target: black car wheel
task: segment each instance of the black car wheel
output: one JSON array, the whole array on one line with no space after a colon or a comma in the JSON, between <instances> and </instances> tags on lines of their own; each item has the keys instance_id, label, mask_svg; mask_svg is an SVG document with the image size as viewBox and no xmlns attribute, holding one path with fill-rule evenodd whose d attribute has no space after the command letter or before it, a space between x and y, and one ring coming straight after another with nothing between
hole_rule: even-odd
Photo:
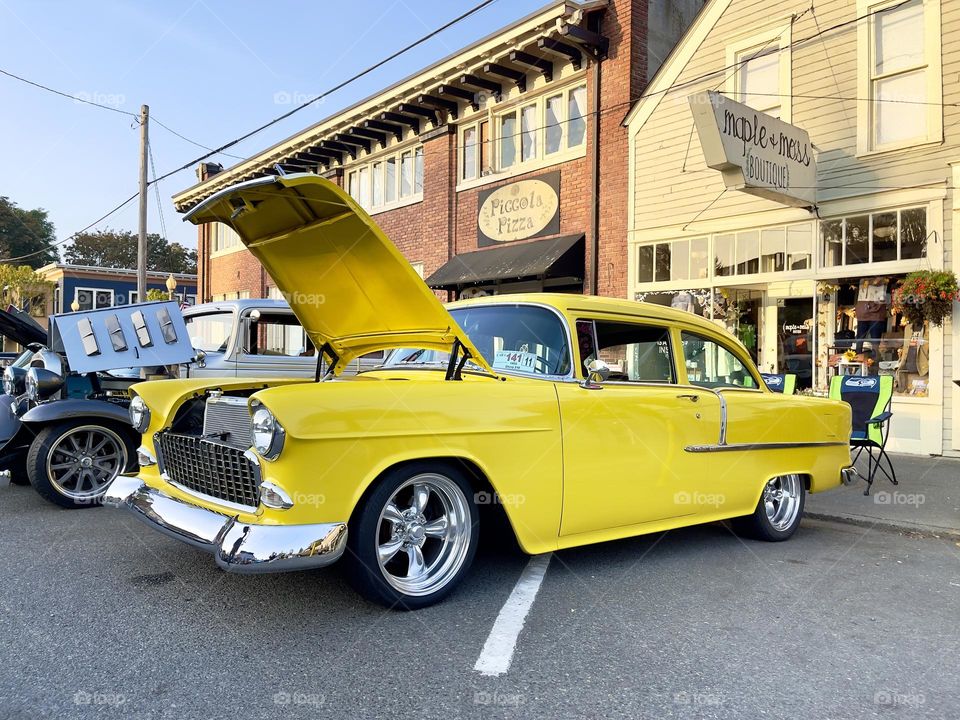
<instances>
[{"instance_id":1,"label":"black car wheel","mask_svg":"<svg viewBox=\"0 0 960 720\"><path fill-rule=\"evenodd\" d=\"M37 435L30 447L26 463L31 485L41 496L65 508L81 508L99 505L105 492L115 477L126 469L129 459L134 451L132 440L123 431L105 424L93 424L86 420L72 420L44 427Z\"/></svg>"}]
</instances>

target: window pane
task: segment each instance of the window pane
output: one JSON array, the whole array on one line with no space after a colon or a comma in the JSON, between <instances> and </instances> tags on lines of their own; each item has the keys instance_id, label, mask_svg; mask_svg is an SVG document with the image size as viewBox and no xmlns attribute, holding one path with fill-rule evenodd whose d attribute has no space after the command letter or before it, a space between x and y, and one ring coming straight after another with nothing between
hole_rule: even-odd
<instances>
[{"instance_id":1,"label":"window pane","mask_svg":"<svg viewBox=\"0 0 960 720\"><path fill-rule=\"evenodd\" d=\"M756 387L758 383L751 378L748 371L736 356L730 350L714 341L688 332L682 332L681 337L689 384L705 387L716 387L731 386L735 387L752 386Z\"/></svg>"},{"instance_id":2,"label":"window pane","mask_svg":"<svg viewBox=\"0 0 960 720\"><path fill-rule=\"evenodd\" d=\"M761 231L761 272L779 272L784 270L785 264L785 255L786 233L785 228L769 228Z\"/></svg>"},{"instance_id":3,"label":"window pane","mask_svg":"<svg viewBox=\"0 0 960 720\"><path fill-rule=\"evenodd\" d=\"M422 194L423 190L423 147L421 146L415 149L414 156L414 194Z\"/></svg>"},{"instance_id":4,"label":"window pane","mask_svg":"<svg viewBox=\"0 0 960 720\"><path fill-rule=\"evenodd\" d=\"M561 147L563 136L563 127L561 123L562 105L562 96L557 95L546 99L546 118L545 125L546 129L545 148L545 153L549 154L557 152Z\"/></svg>"},{"instance_id":5,"label":"window pane","mask_svg":"<svg viewBox=\"0 0 960 720\"><path fill-rule=\"evenodd\" d=\"M611 370L609 380L613 382L653 382L668 383L673 382L673 365L670 350L669 331L665 328L617 323L598 322L595 324L599 358L607 363Z\"/></svg>"},{"instance_id":6,"label":"window pane","mask_svg":"<svg viewBox=\"0 0 960 720\"><path fill-rule=\"evenodd\" d=\"M396 168L396 157L391 157L386 160L385 167L385 201L388 203L395 201L397 189L396 188L397 179Z\"/></svg>"},{"instance_id":7,"label":"window pane","mask_svg":"<svg viewBox=\"0 0 960 720\"><path fill-rule=\"evenodd\" d=\"M690 258L690 279L704 279L708 277L708 242L706 238L699 238L691 241Z\"/></svg>"},{"instance_id":8,"label":"window pane","mask_svg":"<svg viewBox=\"0 0 960 720\"><path fill-rule=\"evenodd\" d=\"M638 247L638 259L637 282L652 282L654 275L654 246L650 245Z\"/></svg>"},{"instance_id":9,"label":"window pane","mask_svg":"<svg viewBox=\"0 0 960 720\"><path fill-rule=\"evenodd\" d=\"M372 203L375 207L383 204L383 162L378 162L373 164L373 194Z\"/></svg>"},{"instance_id":10,"label":"window pane","mask_svg":"<svg viewBox=\"0 0 960 720\"><path fill-rule=\"evenodd\" d=\"M665 243L655 245L655 281L670 281L671 261L670 245Z\"/></svg>"},{"instance_id":11,"label":"window pane","mask_svg":"<svg viewBox=\"0 0 960 720\"><path fill-rule=\"evenodd\" d=\"M821 222L821 236L824 253L823 257L825 266L838 266L842 264L843 232L843 220L830 220Z\"/></svg>"},{"instance_id":12,"label":"window pane","mask_svg":"<svg viewBox=\"0 0 960 720\"><path fill-rule=\"evenodd\" d=\"M359 201L359 197L357 179L357 172L355 171L348 174L348 194L355 200Z\"/></svg>"},{"instance_id":13,"label":"window pane","mask_svg":"<svg viewBox=\"0 0 960 720\"><path fill-rule=\"evenodd\" d=\"M879 262L897 260L897 214L893 212L876 214L872 215L872 228L873 262Z\"/></svg>"},{"instance_id":14,"label":"window pane","mask_svg":"<svg viewBox=\"0 0 960 720\"><path fill-rule=\"evenodd\" d=\"M485 121L480 123L480 136L479 140L480 148L480 160L479 171L480 175L486 174L492 168L492 164L490 160L491 144L491 140L489 130L489 122Z\"/></svg>"},{"instance_id":15,"label":"window pane","mask_svg":"<svg viewBox=\"0 0 960 720\"><path fill-rule=\"evenodd\" d=\"M927 233L926 220L926 210L920 207L901 211L900 216L900 259L913 259L926 257L927 253L926 242Z\"/></svg>"},{"instance_id":16,"label":"window pane","mask_svg":"<svg viewBox=\"0 0 960 720\"><path fill-rule=\"evenodd\" d=\"M749 274L753 274L759 271L759 231L739 232L736 237L736 257L737 267L736 271L738 275Z\"/></svg>"},{"instance_id":17,"label":"window pane","mask_svg":"<svg viewBox=\"0 0 960 720\"><path fill-rule=\"evenodd\" d=\"M851 264L865 263L869 261L868 222L868 216L864 215L846 219L846 253L845 264Z\"/></svg>"},{"instance_id":18,"label":"window pane","mask_svg":"<svg viewBox=\"0 0 960 720\"><path fill-rule=\"evenodd\" d=\"M95 298L97 308L112 307L112 293L109 291L97 291Z\"/></svg>"},{"instance_id":19,"label":"window pane","mask_svg":"<svg viewBox=\"0 0 960 720\"><path fill-rule=\"evenodd\" d=\"M475 126L465 129L463 136L463 164L462 179L472 179L477 177L477 134Z\"/></svg>"},{"instance_id":20,"label":"window pane","mask_svg":"<svg viewBox=\"0 0 960 720\"><path fill-rule=\"evenodd\" d=\"M787 271L808 269L812 268L812 229L809 223L787 226L787 254L786 267Z\"/></svg>"},{"instance_id":21,"label":"window pane","mask_svg":"<svg viewBox=\"0 0 960 720\"><path fill-rule=\"evenodd\" d=\"M413 191L414 174L413 163L413 157L412 153L408 151L401 154L401 179L400 198L409 197Z\"/></svg>"},{"instance_id":22,"label":"window pane","mask_svg":"<svg viewBox=\"0 0 960 720\"><path fill-rule=\"evenodd\" d=\"M585 140L585 136L586 124L585 120L586 106L586 90L585 85L572 90L569 95L568 106L568 147L575 147L581 145Z\"/></svg>"},{"instance_id":23,"label":"window pane","mask_svg":"<svg viewBox=\"0 0 960 720\"><path fill-rule=\"evenodd\" d=\"M881 145L901 142L925 136L927 132L926 121L927 109L924 103L926 99L925 86L926 81L924 69L876 81L874 85L876 126L876 144Z\"/></svg>"},{"instance_id":24,"label":"window pane","mask_svg":"<svg viewBox=\"0 0 960 720\"><path fill-rule=\"evenodd\" d=\"M690 247L690 240L684 240L671 243L671 280L686 280L690 279L689 273Z\"/></svg>"},{"instance_id":25,"label":"window pane","mask_svg":"<svg viewBox=\"0 0 960 720\"><path fill-rule=\"evenodd\" d=\"M523 161L534 159L537 155L537 109L536 105L530 105L522 108L521 115L522 135L521 158Z\"/></svg>"},{"instance_id":26,"label":"window pane","mask_svg":"<svg viewBox=\"0 0 960 720\"><path fill-rule=\"evenodd\" d=\"M924 49L923 6L921 0L913 1L875 14L875 75L886 74L916 67L925 64Z\"/></svg>"},{"instance_id":27,"label":"window pane","mask_svg":"<svg viewBox=\"0 0 960 720\"><path fill-rule=\"evenodd\" d=\"M761 50L757 48L740 54L739 61L747 60L738 69L738 88L741 102L755 109L766 112L778 118L780 102L779 93L779 67L780 63L779 48L775 47L758 56L754 57Z\"/></svg>"},{"instance_id":28,"label":"window pane","mask_svg":"<svg viewBox=\"0 0 960 720\"><path fill-rule=\"evenodd\" d=\"M499 147L500 157L500 168L506 168L511 167L516 161L516 116L514 112L500 117L499 137L500 139Z\"/></svg>"},{"instance_id":29,"label":"window pane","mask_svg":"<svg viewBox=\"0 0 960 720\"><path fill-rule=\"evenodd\" d=\"M734 235L719 235L714 238L715 270L716 275L721 276L730 276L734 274Z\"/></svg>"},{"instance_id":30,"label":"window pane","mask_svg":"<svg viewBox=\"0 0 960 720\"><path fill-rule=\"evenodd\" d=\"M362 207L369 207L370 203L370 171L368 167L364 167L359 170L359 201Z\"/></svg>"}]
</instances>

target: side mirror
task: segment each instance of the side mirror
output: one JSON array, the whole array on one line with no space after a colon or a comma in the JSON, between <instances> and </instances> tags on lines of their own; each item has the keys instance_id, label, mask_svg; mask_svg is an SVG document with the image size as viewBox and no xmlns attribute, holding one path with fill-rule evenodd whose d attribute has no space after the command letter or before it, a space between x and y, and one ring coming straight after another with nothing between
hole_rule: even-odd
<instances>
[{"instance_id":1,"label":"side mirror","mask_svg":"<svg viewBox=\"0 0 960 720\"><path fill-rule=\"evenodd\" d=\"M195 355L194 360L199 368L204 368L206 365L205 361L207 354L202 350L197 350Z\"/></svg>"},{"instance_id":2,"label":"side mirror","mask_svg":"<svg viewBox=\"0 0 960 720\"><path fill-rule=\"evenodd\" d=\"M610 369L607 363L599 359L595 359L586 364L587 378L580 383L583 388L590 389L599 389L602 383L609 379Z\"/></svg>"},{"instance_id":3,"label":"side mirror","mask_svg":"<svg viewBox=\"0 0 960 720\"><path fill-rule=\"evenodd\" d=\"M254 309L248 315L249 319L253 322L258 322L261 316L261 311L258 309Z\"/></svg>"}]
</instances>

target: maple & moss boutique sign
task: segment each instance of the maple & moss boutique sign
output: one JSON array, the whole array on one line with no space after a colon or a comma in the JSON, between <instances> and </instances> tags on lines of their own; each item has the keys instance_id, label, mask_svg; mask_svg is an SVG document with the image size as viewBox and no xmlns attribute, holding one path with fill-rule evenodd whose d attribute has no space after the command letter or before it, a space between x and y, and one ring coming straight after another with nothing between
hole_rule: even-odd
<instances>
[{"instance_id":1,"label":"maple & moss boutique sign","mask_svg":"<svg viewBox=\"0 0 960 720\"><path fill-rule=\"evenodd\" d=\"M813 149L808 133L802 129L730 99L713 91L692 94L688 99L707 166L721 171L726 187L773 200L789 206L806 207L815 205L817 173Z\"/></svg>"},{"instance_id":2,"label":"maple & moss boutique sign","mask_svg":"<svg viewBox=\"0 0 960 720\"><path fill-rule=\"evenodd\" d=\"M479 207L477 223L478 229L478 246L483 247L513 241L559 233L559 194L560 172L556 171L535 178L522 180L480 192L478 199Z\"/></svg>"}]
</instances>

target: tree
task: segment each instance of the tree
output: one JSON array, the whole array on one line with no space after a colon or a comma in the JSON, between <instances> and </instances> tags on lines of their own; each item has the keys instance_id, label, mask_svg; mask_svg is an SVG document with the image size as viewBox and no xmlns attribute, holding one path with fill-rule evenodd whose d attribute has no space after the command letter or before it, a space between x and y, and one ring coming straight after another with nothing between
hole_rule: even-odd
<instances>
[{"instance_id":1,"label":"tree","mask_svg":"<svg viewBox=\"0 0 960 720\"><path fill-rule=\"evenodd\" d=\"M58 250L52 246L55 241L55 229L46 211L42 209L24 210L6 196L0 196L0 263L4 260L29 255L21 260L13 261L27 264L34 269L59 260Z\"/></svg>"},{"instance_id":2,"label":"tree","mask_svg":"<svg viewBox=\"0 0 960 720\"><path fill-rule=\"evenodd\" d=\"M9 305L13 305L35 316L41 317L47 314L54 283L43 279L28 265L17 266L9 264L0 264L0 304L4 308Z\"/></svg>"},{"instance_id":3,"label":"tree","mask_svg":"<svg viewBox=\"0 0 960 720\"><path fill-rule=\"evenodd\" d=\"M137 268L137 235L131 231L107 229L93 232L81 233L75 237L72 243L65 251L65 258L68 263L113 268ZM197 273L197 253L178 243L169 243L158 234L150 233L147 237L147 270L171 273Z\"/></svg>"}]
</instances>

